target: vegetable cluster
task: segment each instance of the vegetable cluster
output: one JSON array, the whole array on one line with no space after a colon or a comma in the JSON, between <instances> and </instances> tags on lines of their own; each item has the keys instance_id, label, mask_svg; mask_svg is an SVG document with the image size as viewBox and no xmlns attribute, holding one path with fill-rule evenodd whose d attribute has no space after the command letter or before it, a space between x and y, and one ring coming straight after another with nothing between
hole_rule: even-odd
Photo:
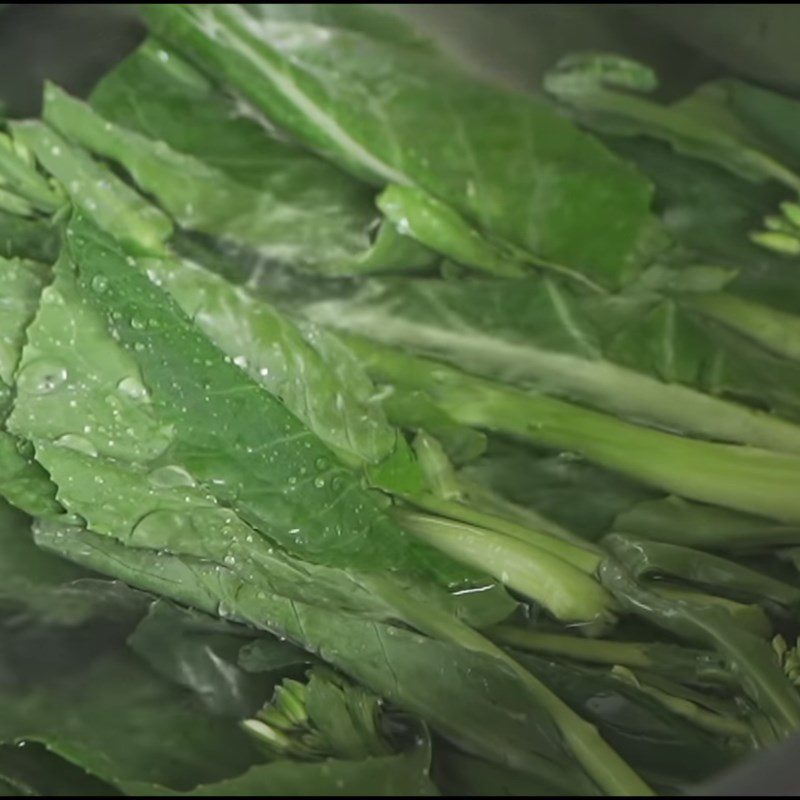
<instances>
[{"instance_id":1,"label":"vegetable cluster","mask_svg":"<svg viewBox=\"0 0 800 800\"><path fill-rule=\"evenodd\" d=\"M680 792L800 729L800 658L791 644L800 629L800 102L737 80L715 81L669 107L647 98L657 79L645 66L603 53L567 56L547 75L544 98L511 93L480 82L397 18L363 5L150 5L142 10L151 35L82 101L48 84L41 120L4 121L0 149L0 794L179 795L651 794Z\"/></svg>"}]
</instances>

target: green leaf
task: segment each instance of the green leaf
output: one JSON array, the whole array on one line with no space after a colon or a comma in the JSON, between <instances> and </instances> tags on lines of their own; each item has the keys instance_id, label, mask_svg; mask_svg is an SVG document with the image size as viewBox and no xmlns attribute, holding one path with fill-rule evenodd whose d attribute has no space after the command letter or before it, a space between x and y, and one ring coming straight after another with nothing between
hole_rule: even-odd
<instances>
[{"instance_id":1,"label":"green leaf","mask_svg":"<svg viewBox=\"0 0 800 800\"><path fill-rule=\"evenodd\" d=\"M123 165L140 187L156 198L182 226L252 248L267 260L289 263L298 268L329 273L430 267L435 256L406 237L399 237L382 222L373 202L373 190L318 158L273 135L248 114L247 107L221 93L176 54L148 41L100 82L90 101L99 114L52 87L46 96L45 117L73 140Z\"/></svg>"},{"instance_id":2,"label":"green leaf","mask_svg":"<svg viewBox=\"0 0 800 800\"><path fill-rule=\"evenodd\" d=\"M178 789L187 789L197 784L237 774L256 761L256 752L246 737L234 725L209 716L204 718L200 708L184 690L174 688L157 678L134 658L121 654L108 654L71 671L59 672L57 663L50 665L51 677L31 686L10 686L6 683L1 690L4 712L0 727L0 739L6 742L26 740L43 743L54 753L78 765L100 779L124 788L126 781L151 781Z\"/></svg>"},{"instance_id":3,"label":"green leaf","mask_svg":"<svg viewBox=\"0 0 800 800\"><path fill-rule=\"evenodd\" d=\"M147 661L154 670L168 679L195 692L209 711L218 715L240 719L252 714L269 697L273 683L262 675L243 668L239 663L240 649L253 643L255 635L253 631L159 599L152 604L148 612L128 640L129 646Z\"/></svg>"},{"instance_id":4,"label":"green leaf","mask_svg":"<svg viewBox=\"0 0 800 800\"><path fill-rule=\"evenodd\" d=\"M4 258L12 258L17 257L49 264L55 260L58 254L59 242L58 232L48 220L34 219L26 219L13 214L0 211L0 255Z\"/></svg>"},{"instance_id":5,"label":"green leaf","mask_svg":"<svg viewBox=\"0 0 800 800\"><path fill-rule=\"evenodd\" d=\"M13 124L14 135L28 146L43 165L65 188L74 204L99 220L104 229L112 231L131 246L141 251L157 253L163 251L163 241L172 233L172 223L162 212L135 193L93 160L87 153L72 146L57 133L42 122L27 121Z\"/></svg>"},{"instance_id":6,"label":"green leaf","mask_svg":"<svg viewBox=\"0 0 800 800\"><path fill-rule=\"evenodd\" d=\"M406 444L395 429L387 423L380 406L371 401L376 390L358 362L344 345L338 343L335 336L308 324L297 325L268 304L254 298L241 288L233 286L223 278L187 261L144 259L138 265L151 279L170 293L187 316L224 352L253 379L278 398L315 433L349 463L378 463Z\"/></svg>"},{"instance_id":7,"label":"green leaf","mask_svg":"<svg viewBox=\"0 0 800 800\"><path fill-rule=\"evenodd\" d=\"M352 31L264 16L240 6L183 6L164 4L145 7L146 20L154 33L210 74L221 77L276 123L335 163L377 185L416 186L471 220L484 232L605 285L619 286L635 275L653 247L654 229L648 211L650 190L647 183L538 100L488 87L452 66L448 60Z\"/></svg>"},{"instance_id":8,"label":"green leaf","mask_svg":"<svg viewBox=\"0 0 800 800\"><path fill-rule=\"evenodd\" d=\"M12 788L8 796L96 796L101 797L116 796L120 793L107 784L95 778L69 762L55 755L42 746L34 743L21 742L14 746L0 746L0 791L2 791L2 781L7 781Z\"/></svg>"},{"instance_id":9,"label":"green leaf","mask_svg":"<svg viewBox=\"0 0 800 800\"><path fill-rule=\"evenodd\" d=\"M530 712L520 712L531 702L516 673L502 668L494 657L415 634L403 628L376 623L361 617L333 612L309 603L290 601L243 581L226 566L214 567L205 561L125 547L108 538L50 523L38 527L37 542L46 548L147 589L213 613L220 609L223 614L298 642L361 683L469 749L504 764L546 776L554 785L586 789L585 779L573 770L568 775L554 765L562 758L560 739L548 717L531 705Z\"/></svg>"},{"instance_id":10,"label":"green leaf","mask_svg":"<svg viewBox=\"0 0 800 800\"><path fill-rule=\"evenodd\" d=\"M346 179L327 181L335 187L344 181L344 191L325 191L316 180L305 192L313 199L298 195L298 186L283 167L279 173L270 173L270 182L257 188L233 179L226 173L192 156L173 150L162 140L150 139L105 120L87 105L71 98L54 86L48 86L45 95L44 118L66 136L97 154L120 163L131 175L140 189L157 200L182 227L218 237L256 250L267 260L331 272L357 272L364 268L384 268L396 258L391 247L382 259L384 240L372 247L369 230L379 223L366 187L347 185ZM429 266L434 258L421 248L404 247L405 267Z\"/></svg>"}]
</instances>

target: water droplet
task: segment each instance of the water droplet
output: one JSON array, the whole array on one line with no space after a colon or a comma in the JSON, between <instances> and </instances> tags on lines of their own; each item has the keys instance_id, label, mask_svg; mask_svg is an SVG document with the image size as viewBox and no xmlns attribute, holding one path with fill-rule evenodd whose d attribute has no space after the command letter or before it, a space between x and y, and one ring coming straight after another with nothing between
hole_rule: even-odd
<instances>
[{"instance_id":1,"label":"water droplet","mask_svg":"<svg viewBox=\"0 0 800 800\"><path fill-rule=\"evenodd\" d=\"M56 145L53 145L50 149L50 151L52 155L57 157L61 154L61 150L60 146Z\"/></svg>"},{"instance_id":2,"label":"water droplet","mask_svg":"<svg viewBox=\"0 0 800 800\"><path fill-rule=\"evenodd\" d=\"M136 330L144 330L147 326L145 321L140 318L136 317L132 317L130 323L132 328Z\"/></svg>"},{"instance_id":3,"label":"water droplet","mask_svg":"<svg viewBox=\"0 0 800 800\"><path fill-rule=\"evenodd\" d=\"M233 363L237 366L241 368L246 368L248 364L247 358L242 355L238 355L233 358Z\"/></svg>"},{"instance_id":4,"label":"water droplet","mask_svg":"<svg viewBox=\"0 0 800 800\"><path fill-rule=\"evenodd\" d=\"M43 358L31 362L20 371L18 378L18 388L22 393L37 395L48 394L63 386L66 382L68 376L67 369L60 362Z\"/></svg>"},{"instance_id":5,"label":"water droplet","mask_svg":"<svg viewBox=\"0 0 800 800\"><path fill-rule=\"evenodd\" d=\"M161 62L166 63L169 59L169 53L162 49L158 51L158 58Z\"/></svg>"},{"instance_id":6,"label":"water droplet","mask_svg":"<svg viewBox=\"0 0 800 800\"><path fill-rule=\"evenodd\" d=\"M330 464L329 460L323 456L321 456L315 459L315 467L320 471L324 470L328 468Z\"/></svg>"},{"instance_id":7,"label":"water droplet","mask_svg":"<svg viewBox=\"0 0 800 800\"><path fill-rule=\"evenodd\" d=\"M153 469L148 476L148 481L151 485L159 487L178 487L182 486L189 487L195 486L196 482L190 473L182 467L178 465L167 465Z\"/></svg>"},{"instance_id":8,"label":"water droplet","mask_svg":"<svg viewBox=\"0 0 800 800\"><path fill-rule=\"evenodd\" d=\"M317 488L323 488L325 485L325 479L321 477L317 477L314 481L314 486Z\"/></svg>"},{"instance_id":9,"label":"water droplet","mask_svg":"<svg viewBox=\"0 0 800 800\"><path fill-rule=\"evenodd\" d=\"M261 367L259 370L259 374L263 377L267 377L269 374L269 368L267 367Z\"/></svg>"},{"instance_id":10,"label":"water droplet","mask_svg":"<svg viewBox=\"0 0 800 800\"><path fill-rule=\"evenodd\" d=\"M236 561L235 557L232 555L226 555L223 560L226 565L231 566L235 565Z\"/></svg>"},{"instance_id":11,"label":"water droplet","mask_svg":"<svg viewBox=\"0 0 800 800\"><path fill-rule=\"evenodd\" d=\"M337 476L332 479L331 484L331 488L335 491L339 491L343 488L344 484L344 480L341 476Z\"/></svg>"},{"instance_id":12,"label":"water droplet","mask_svg":"<svg viewBox=\"0 0 800 800\"><path fill-rule=\"evenodd\" d=\"M54 442L55 445L67 448L76 451L81 452L92 457L96 457L98 452L93 443L85 437L74 434L64 434L56 439Z\"/></svg>"},{"instance_id":13,"label":"water droplet","mask_svg":"<svg viewBox=\"0 0 800 800\"><path fill-rule=\"evenodd\" d=\"M124 395L134 400L139 401L148 399L148 390L137 376L127 376L117 383L117 390Z\"/></svg>"},{"instance_id":14,"label":"water droplet","mask_svg":"<svg viewBox=\"0 0 800 800\"><path fill-rule=\"evenodd\" d=\"M108 288L108 280L105 276L101 275L95 275L92 279L90 283L91 289L97 293L104 293Z\"/></svg>"}]
</instances>

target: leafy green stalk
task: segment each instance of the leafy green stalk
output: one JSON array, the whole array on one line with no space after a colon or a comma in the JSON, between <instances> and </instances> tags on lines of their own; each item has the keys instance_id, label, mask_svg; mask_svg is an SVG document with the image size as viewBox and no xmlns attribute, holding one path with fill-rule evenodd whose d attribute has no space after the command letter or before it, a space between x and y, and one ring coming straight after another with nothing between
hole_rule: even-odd
<instances>
[{"instance_id":1,"label":"leafy green stalk","mask_svg":"<svg viewBox=\"0 0 800 800\"><path fill-rule=\"evenodd\" d=\"M499 579L510 588L542 605L560 621L570 624L584 624L592 627L603 626L613 619L614 607L610 597L591 576L555 554L560 543L553 541L556 546L548 549L534 546L531 542L454 520L406 511L398 510L395 515L402 526L426 543L446 553L455 559L473 567L482 569Z\"/></svg>"},{"instance_id":2,"label":"leafy green stalk","mask_svg":"<svg viewBox=\"0 0 800 800\"><path fill-rule=\"evenodd\" d=\"M800 727L800 697L784 676L765 640L740 626L727 609L714 603L703 601L702 596L674 595L667 598L636 582L616 558L624 562L629 546L623 537L607 537L606 543L615 557L604 562L599 572L603 583L614 595L622 607L648 620L693 644L713 648L728 662L737 675L746 694L768 717L776 733L785 738Z\"/></svg>"},{"instance_id":3,"label":"leafy green stalk","mask_svg":"<svg viewBox=\"0 0 800 800\"><path fill-rule=\"evenodd\" d=\"M711 293L682 298L683 304L753 340L759 345L781 357L797 360L800 359L800 317L727 293Z\"/></svg>"},{"instance_id":4,"label":"leafy green stalk","mask_svg":"<svg viewBox=\"0 0 800 800\"><path fill-rule=\"evenodd\" d=\"M800 544L800 526L793 524L783 524L766 518L736 513L726 509L690 502L678 497L672 497L644 500L619 513L613 523L614 530L623 533L629 533L639 538L685 546L727 552L758 550L779 545Z\"/></svg>"},{"instance_id":5,"label":"leafy green stalk","mask_svg":"<svg viewBox=\"0 0 800 800\"><path fill-rule=\"evenodd\" d=\"M544 550L577 568L589 575L593 575L602 559L602 555L594 546L575 537L561 538L546 529L521 524L498 515L481 511L473 505L468 505L460 502L443 500L430 493L420 493L403 497L407 502L420 509L450 520L516 539L538 550Z\"/></svg>"},{"instance_id":6,"label":"leafy green stalk","mask_svg":"<svg viewBox=\"0 0 800 800\"><path fill-rule=\"evenodd\" d=\"M649 696L654 698L666 708L680 716L689 720L699 727L713 734L728 736L750 737L751 733L749 726L742 720L722 715L706 709L688 699L671 694L664 690L640 681L635 674L625 667L616 666L612 669L612 673L615 677L630 683Z\"/></svg>"},{"instance_id":7,"label":"leafy green stalk","mask_svg":"<svg viewBox=\"0 0 800 800\"><path fill-rule=\"evenodd\" d=\"M790 522L800 521L800 498L796 491L800 462L795 456L753 448L692 440L639 426L556 399L528 393L468 375L455 369L349 336L347 342L363 359L369 372L376 378L423 389L453 418L465 424L504 433L546 447L573 451L594 462L621 472L647 484L693 499Z\"/></svg>"},{"instance_id":8,"label":"leafy green stalk","mask_svg":"<svg viewBox=\"0 0 800 800\"><path fill-rule=\"evenodd\" d=\"M684 682L718 682L729 685L732 677L718 657L709 652L655 642L612 641L605 639L593 639L525 627L502 624L485 631L491 639L512 648L568 658L595 664L620 665L635 669L643 669L670 676Z\"/></svg>"},{"instance_id":9,"label":"leafy green stalk","mask_svg":"<svg viewBox=\"0 0 800 800\"><path fill-rule=\"evenodd\" d=\"M671 544L626 537L625 565L636 578L647 576L657 576L677 578L715 592L756 603L778 606L794 614L800 606L800 589L749 568L715 555Z\"/></svg>"},{"instance_id":10,"label":"leafy green stalk","mask_svg":"<svg viewBox=\"0 0 800 800\"><path fill-rule=\"evenodd\" d=\"M694 108L685 102L674 107L666 107L642 97L614 89L652 90L656 78L646 67L623 57L589 54L566 55L546 76L544 84L546 90L562 102L574 107L583 123L598 130L624 136L645 135L664 140L679 152L709 160L752 180L778 180L794 190L800 190L800 176L765 152L751 145L746 136L742 138L740 131L709 123L702 116L702 108Z\"/></svg>"},{"instance_id":11,"label":"leafy green stalk","mask_svg":"<svg viewBox=\"0 0 800 800\"><path fill-rule=\"evenodd\" d=\"M497 281L371 281L354 293L301 302L302 289L283 291L285 302L316 323L448 362L471 373L565 398L641 423L711 439L800 454L800 427L780 417L716 395L765 398L767 403L786 391L765 391L764 382L754 383L753 366L761 363L757 357L704 328L685 309L703 308L709 297L728 297L720 293L683 292L678 303L647 292L604 300L582 297L555 282L543 279L508 284ZM792 321L781 326L771 321L771 350L788 347ZM731 364L719 378L707 368L708 362ZM757 343L764 345L763 327L762 322ZM743 332L741 320L733 325L737 331ZM752 311L758 307L741 300Z\"/></svg>"}]
</instances>

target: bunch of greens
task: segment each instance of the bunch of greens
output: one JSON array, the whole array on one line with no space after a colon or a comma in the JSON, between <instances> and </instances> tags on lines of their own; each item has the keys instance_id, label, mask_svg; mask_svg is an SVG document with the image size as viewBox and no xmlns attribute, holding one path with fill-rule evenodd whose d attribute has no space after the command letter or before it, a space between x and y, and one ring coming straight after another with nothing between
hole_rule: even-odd
<instances>
[{"instance_id":1,"label":"bunch of greens","mask_svg":"<svg viewBox=\"0 0 800 800\"><path fill-rule=\"evenodd\" d=\"M571 56L553 68L544 86L556 103L485 86L396 18L362 5L155 5L143 8L151 38L99 82L87 103L48 85L41 120L9 121L0 135L0 690L0 794L189 795L638 794L681 791L800 729L796 639L800 612L800 204L800 103L738 81L715 82L669 108L633 94L656 84L646 67L607 55Z\"/></svg>"}]
</instances>

